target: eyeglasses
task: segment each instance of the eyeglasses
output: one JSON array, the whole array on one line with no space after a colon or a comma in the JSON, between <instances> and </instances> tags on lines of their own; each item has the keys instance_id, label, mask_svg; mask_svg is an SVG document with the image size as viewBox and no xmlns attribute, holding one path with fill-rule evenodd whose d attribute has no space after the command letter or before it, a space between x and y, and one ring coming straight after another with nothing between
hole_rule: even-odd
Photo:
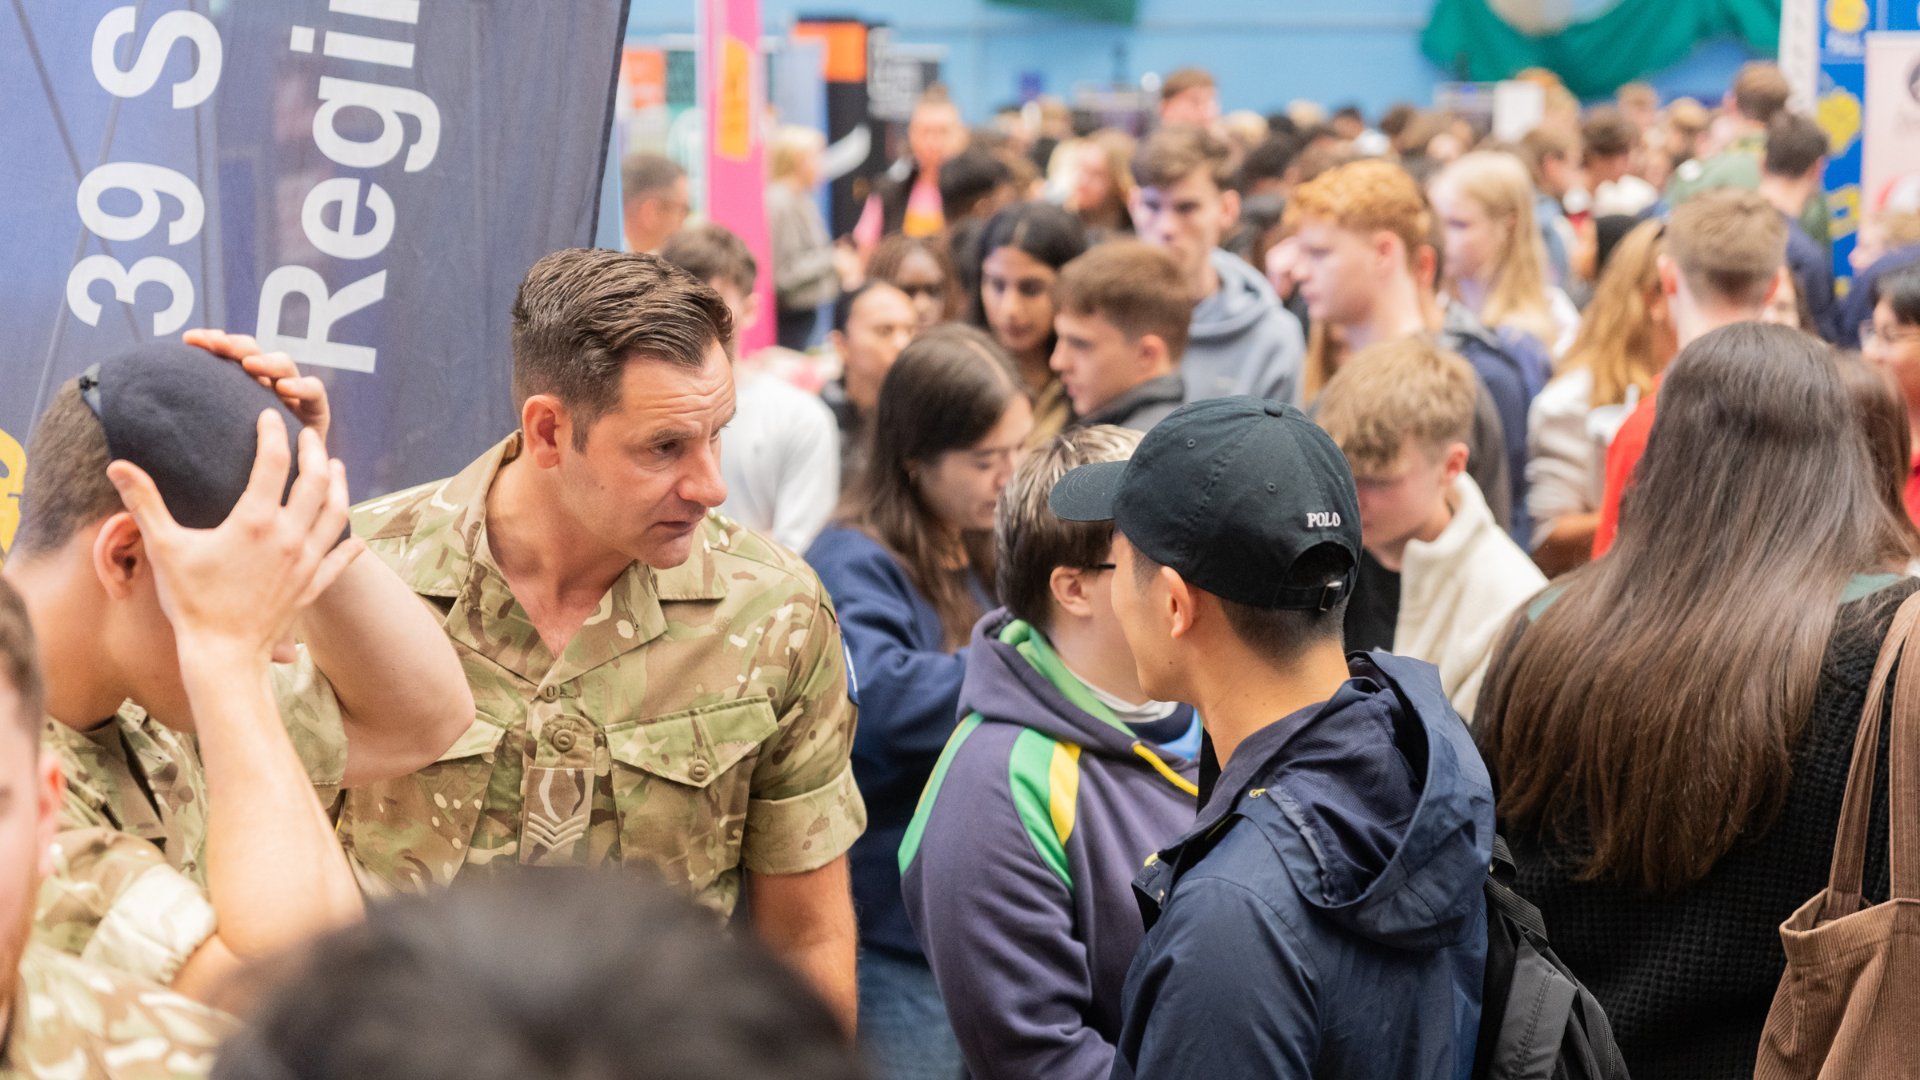
<instances>
[{"instance_id":1,"label":"eyeglasses","mask_svg":"<svg viewBox=\"0 0 1920 1080\"><path fill-rule=\"evenodd\" d=\"M1896 327L1883 332L1879 331L1871 321L1861 323L1858 329L1858 339L1863 349L1873 348L1877 345L1896 346L1920 340L1920 327Z\"/></svg>"}]
</instances>

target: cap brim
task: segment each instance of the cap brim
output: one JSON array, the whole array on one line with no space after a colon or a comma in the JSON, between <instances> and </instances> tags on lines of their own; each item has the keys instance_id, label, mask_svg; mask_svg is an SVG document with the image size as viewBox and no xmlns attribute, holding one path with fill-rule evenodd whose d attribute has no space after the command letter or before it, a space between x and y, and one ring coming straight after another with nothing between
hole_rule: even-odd
<instances>
[{"instance_id":1,"label":"cap brim","mask_svg":"<svg viewBox=\"0 0 1920 1080\"><path fill-rule=\"evenodd\" d=\"M1111 521L1114 516L1114 508L1128 461L1112 461L1083 465L1067 473L1053 486L1049 498L1049 506L1056 517L1064 521L1095 522Z\"/></svg>"}]
</instances>

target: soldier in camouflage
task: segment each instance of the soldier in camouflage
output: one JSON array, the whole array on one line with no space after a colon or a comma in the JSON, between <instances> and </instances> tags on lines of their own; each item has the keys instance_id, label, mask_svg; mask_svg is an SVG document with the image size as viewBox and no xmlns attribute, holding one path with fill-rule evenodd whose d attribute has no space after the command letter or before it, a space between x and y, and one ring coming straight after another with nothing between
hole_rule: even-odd
<instances>
[{"instance_id":1,"label":"soldier in camouflage","mask_svg":"<svg viewBox=\"0 0 1920 1080\"><path fill-rule=\"evenodd\" d=\"M61 780L56 759L38 752L37 737L42 695L25 608L17 594L0 580L0 1080L184 1080L208 1075L216 1047L233 1026L227 1017L134 976L104 968L29 941L37 880L49 869L49 842L57 825Z\"/></svg>"},{"instance_id":2,"label":"soldier in camouflage","mask_svg":"<svg viewBox=\"0 0 1920 1080\"><path fill-rule=\"evenodd\" d=\"M360 542L339 543L348 509L343 476L325 452L325 392L280 356L262 357L250 340L196 331L189 344L151 343L62 387L36 427L21 530L6 570L47 635L48 711L43 743L67 776L61 825L86 832L65 839L40 905L42 942L204 998L244 961L273 952L360 911L357 887L324 812L342 784L406 774L442 751L473 720L470 692L444 636L379 559L354 557ZM289 489L290 429L299 433L299 477ZM251 678L252 648L260 648L258 682L233 690L225 681ZM203 714L194 686L219 700L212 718ZM299 563L319 552L326 575Z\"/></svg>"},{"instance_id":3,"label":"soldier in camouflage","mask_svg":"<svg viewBox=\"0 0 1920 1080\"><path fill-rule=\"evenodd\" d=\"M523 283L513 311L514 377L522 427L457 476L358 507L353 528L431 607L465 664L479 716L439 762L409 778L345 791L337 823L364 886L413 890L506 865L589 866L612 862L651 865L718 913L730 913L744 890L757 932L816 984L852 1026L855 938L844 854L866 824L849 766L854 720L836 615L813 572L794 554L710 511L726 496L717 465L720 431L734 414L729 313L713 290L652 256L573 249L540 260Z\"/></svg>"}]
</instances>

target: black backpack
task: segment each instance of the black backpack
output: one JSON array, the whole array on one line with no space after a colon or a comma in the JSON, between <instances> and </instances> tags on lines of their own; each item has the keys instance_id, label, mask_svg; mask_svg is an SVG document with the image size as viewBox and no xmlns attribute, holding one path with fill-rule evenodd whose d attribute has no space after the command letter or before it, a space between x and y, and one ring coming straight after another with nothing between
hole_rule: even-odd
<instances>
[{"instance_id":1,"label":"black backpack","mask_svg":"<svg viewBox=\"0 0 1920 1080\"><path fill-rule=\"evenodd\" d=\"M1488 942L1482 1004L1482 1019L1472 1075L1477 1080L1628 1080L1628 1071L1599 1002L1552 951L1540 911L1511 888L1516 866L1504 840L1495 836L1492 864L1484 887L1487 904Z\"/></svg>"}]
</instances>

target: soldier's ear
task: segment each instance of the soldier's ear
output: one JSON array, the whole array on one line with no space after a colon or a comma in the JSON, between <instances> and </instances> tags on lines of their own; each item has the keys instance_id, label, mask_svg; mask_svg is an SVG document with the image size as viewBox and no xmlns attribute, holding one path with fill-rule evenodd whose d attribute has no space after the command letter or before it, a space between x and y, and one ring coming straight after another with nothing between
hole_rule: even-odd
<instances>
[{"instance_id":1,"label":"soldier's ear","mask_svg":"<svg viewBox=\"0 0 1920 1080\"><path fill-rule=\"evenodd\" d=\"M563 445L569 445L572 438L572 422L564 405L555 395L535 394L528 397L521 407L521 424L526 455L540 468L553 468L559 464Z\"/></svg>"},{"instance_id":2,"label":"soldier's ear","mask_svg":"<svg viewBox=\"0 0 1920 1080\"><path fill-rule=\"evenodd\" d=\"M108 516L87 540L94 573L104 591L113 599L123 599L132 594L142 563L145 559L143 537L131 514L121 510Z\"/></svg>"}]
</instances>

